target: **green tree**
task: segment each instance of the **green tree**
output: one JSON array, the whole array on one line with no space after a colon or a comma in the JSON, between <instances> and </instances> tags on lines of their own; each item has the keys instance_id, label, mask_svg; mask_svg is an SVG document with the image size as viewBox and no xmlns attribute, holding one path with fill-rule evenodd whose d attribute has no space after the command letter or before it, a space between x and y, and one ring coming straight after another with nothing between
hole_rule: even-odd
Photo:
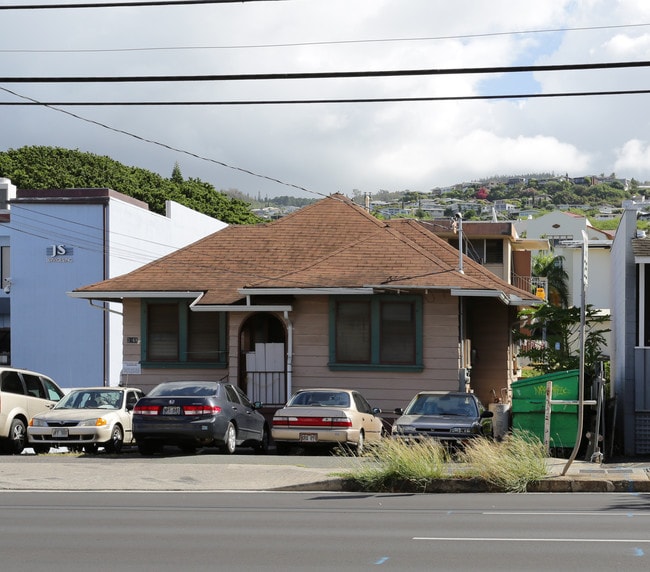
<instances>
[{"instance_id":1,"label":"green tree","mask_svg":"<svg viewBox=\"0 0 650 572\"><path fill-rule=\"evenodd\" d=\"M197 211L231 224L253 224L262 220L251 212L250 204L216 190L213 186L198 179L183 179L177 164L170 180L145 169L126 166L108 157L63 148L39 146L28 146L0 153L0 177L10 178L19 189L110 188L126 195L146 202L154 213L165 214L165 200L173 200Z\"/></svg>"},{"instance_id":2,"label":"green tree","mask_svg":"<svg viewBox=\"0 0 650 572\"><path fill-rule=\"evenodd\" d=\"M560 256L556 256L552 253L539 253L533 260L533 266L532 271L534 276L546 278L548 283L548 298L554 305L558 305L566 308L568 305L569 290L568 285L568 275L564 268L564 257Z\"/></svg>"},{"instance_id":3,"label":"green tree","mask_svg":"<svg viewBox=\"0 0 650 572\"><path fill-rule=\"evenodd\" d=\"M564 308L547 303L535 308L524 309L518 315L523 321L523 327L514 333L516 338L528 342L520 352L520 356L528 359L540 370L546 373L575 369L579 369L581 311L578 307ZM585 308L585 373L594 372L596 362L604 360L602 350L606 342L604 334L611 331L603 325L609 318L595 310L591 304Z\"/></svg>"},{"instance_id":4,"label":"green tree","mask_svg":"<svg viewBox=\"0 0 650 572\"><path fill-rule=\"evenodd\" d=\"M177 184L182 184L183 182L183 177L178 162L176 162L172 171L171 180L173 182Z\"/></svg>"}]
</instances>

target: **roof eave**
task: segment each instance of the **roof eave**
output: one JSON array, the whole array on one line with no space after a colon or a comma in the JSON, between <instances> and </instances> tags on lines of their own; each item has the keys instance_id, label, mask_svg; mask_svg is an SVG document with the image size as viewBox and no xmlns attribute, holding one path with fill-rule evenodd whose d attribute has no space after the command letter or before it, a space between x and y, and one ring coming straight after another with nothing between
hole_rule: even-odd
<instances>
[{"instance_id":1,"label":"roof eave","mask_svg":"<svg viewBox=\"0 0 650 572\"><path fill-rule=\"evenodd\" d=\"M204 291L71 291L66 293L68 296L73 298L117 301L127 298L197 298L204 295Z\"/></svg>"}]
</instances>

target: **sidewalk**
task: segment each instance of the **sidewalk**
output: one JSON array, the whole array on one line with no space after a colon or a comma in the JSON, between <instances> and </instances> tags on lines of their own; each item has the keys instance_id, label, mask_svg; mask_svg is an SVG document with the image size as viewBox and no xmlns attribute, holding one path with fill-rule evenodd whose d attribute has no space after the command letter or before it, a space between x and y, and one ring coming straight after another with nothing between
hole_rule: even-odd
<instances>
[{"instance_id":1,"label":"sidewalk","mask_svg":"<svg viewBox=\"0 0 650 572\"><path fill-rule=\"evenodd\" d=\"M0 490L31 490L126 491L130 490L171 491L340 491L348 489L347 483L337 474L343 472L355 462L354 458L283 456L270 455L264 458L241 455L226 457L219 455L209 455L143 458L138 455L100 456L36 456L0 457ZM560 476L568 461L564 459L548 458L549 477L529 488L529 492L650 492L650 462L594 463L574 460L565 476ZM482 492L488 489L477 482L457 479L440 479L429 488L430 492Z\"/></svg>"}]
</instances>

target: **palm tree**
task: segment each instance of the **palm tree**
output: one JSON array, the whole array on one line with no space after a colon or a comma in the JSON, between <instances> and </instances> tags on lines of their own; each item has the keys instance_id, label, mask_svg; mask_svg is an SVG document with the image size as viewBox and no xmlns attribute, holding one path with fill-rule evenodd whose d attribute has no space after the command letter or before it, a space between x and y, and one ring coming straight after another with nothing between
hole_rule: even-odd
<instances>
[{"instance_id":1,"label":"palm tree","mask_svg":"<svg viewBox=\"0 0 650 572\"><path fill-rule=\"evenodd\" d=\"M533 261L533 275L547 278L548 286L548 298L550 303L566 308L568 304L569 291L568 284L568 275L564 268L564 264L565 260L563 256L556 256L550 252L548 253L541 253L536 256Z\"/></svg>"}]
</instances>

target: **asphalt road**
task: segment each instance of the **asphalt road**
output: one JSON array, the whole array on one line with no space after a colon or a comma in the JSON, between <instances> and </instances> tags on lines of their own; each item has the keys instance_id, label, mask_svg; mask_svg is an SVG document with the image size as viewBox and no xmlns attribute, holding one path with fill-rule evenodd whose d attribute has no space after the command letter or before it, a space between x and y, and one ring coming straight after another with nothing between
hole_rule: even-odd
<instances>
[{"instance_id":1,"label":"asphalt road","mask_svg":"<svg viewBox=\"0 0 650 572\"><path fill-rule=\"evenodd\" d=\"M465 571L544 570L647 570L650 566L650 495L637 494L510 494L414 495L410 494L203 492L56 492L11 492L0 492L0 561L3 569L14 572L47 570L51 572L84 570L95 571L276 571L446 570Z\"/></svg>"}]
</instances>

